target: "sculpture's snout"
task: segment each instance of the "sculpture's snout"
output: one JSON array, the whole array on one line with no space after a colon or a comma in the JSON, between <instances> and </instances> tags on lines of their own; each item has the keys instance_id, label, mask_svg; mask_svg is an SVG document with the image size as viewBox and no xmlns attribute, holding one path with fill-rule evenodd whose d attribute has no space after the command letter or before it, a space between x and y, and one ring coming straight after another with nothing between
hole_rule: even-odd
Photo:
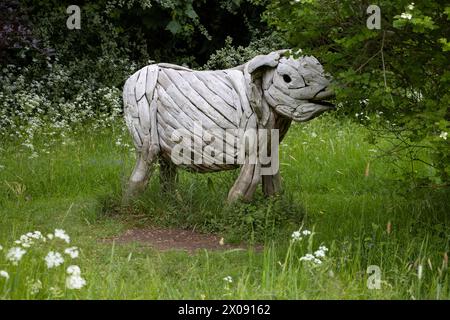
<instances>
[{"instance_id":1,"label":"sculpture's snout","mask_svg":"<svg viewBox=\"0 0 450 320\"><path fill-rule=\"evenodd\" d=\"M334 98L335 96L335 94L333 90L332 90L327 86L323 88L323 89L316 93L316 94L312 100L317 100L315 101L322 100L330 100Z\"/></svg>"}]
</instances>

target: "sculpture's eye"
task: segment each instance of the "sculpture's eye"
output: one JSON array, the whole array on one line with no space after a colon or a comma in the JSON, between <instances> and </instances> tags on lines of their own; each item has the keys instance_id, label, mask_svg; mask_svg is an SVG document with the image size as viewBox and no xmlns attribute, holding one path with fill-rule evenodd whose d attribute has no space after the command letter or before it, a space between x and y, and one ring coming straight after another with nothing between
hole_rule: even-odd
<instances>
[{"instance_id":1,"label":"sculpture's eye","mask_svg":"<svg viewBox=\"0 0 450 320\"><path fill-rule=\"evenodd\" d=\"M283 80L287 83L291 82L292 80L290 76L286 74L284 75L283 76Z\"/></svg>"}]
</instances>

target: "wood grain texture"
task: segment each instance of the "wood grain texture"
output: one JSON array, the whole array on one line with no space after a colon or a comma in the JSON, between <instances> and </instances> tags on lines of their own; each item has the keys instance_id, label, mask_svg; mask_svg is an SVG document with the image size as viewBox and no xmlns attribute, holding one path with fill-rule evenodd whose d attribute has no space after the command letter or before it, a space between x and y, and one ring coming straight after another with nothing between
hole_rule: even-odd
<instances>
[{"instance_id":1,"label":"wood grain texture","mask_svg":"<svg viewBox=\"0 0 450 320\"><path fill-rule=\"evenodd\" d=\"M164 188L173 184L176 171L173 155L174 150L182 151L188 161L177 165L189 170L202 173L229 170L241 166L240 174L228 194L228 201L234 201L238 199L251 200L258 184L262 182L264 194L272 195L280 191L281 181L279 172L266 176L258 159L260 152L266 152L269 157L278 157L277 152L270 151L271 139L255 134L257 138L245 143L244 133L260 129L279 130L279 143L284 137L293 119L299 121L307 121L315 115L308 117L302 114L314 109L317 95L326 96L328 91L324 91L329 83L323 73L323 68L314 57L303 57L296 59L285 57L286 49L265 55L257 56L245 64L231 69L211 71L197 71L181 66L165 63L149 65L137 71L126 81L123 92L124 116L138 154L137 162L129 183L127 194L131 195L147 183L148 173L156 159L160 159L161 167L160 174ZM265 167L271 163L263 162ZM306 105L304 113L302 107Z\"/></svg>"}]
</instances>

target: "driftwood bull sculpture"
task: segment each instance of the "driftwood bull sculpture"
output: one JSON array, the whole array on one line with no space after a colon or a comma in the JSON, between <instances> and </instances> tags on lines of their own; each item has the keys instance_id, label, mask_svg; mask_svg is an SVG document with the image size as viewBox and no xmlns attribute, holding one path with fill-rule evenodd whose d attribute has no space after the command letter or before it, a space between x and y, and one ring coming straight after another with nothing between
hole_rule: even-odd
<instances>
[{"instance_id":1,"label":"driftwood bull sculpture","mask_svg":"<svg viewBox=\"0 0 450 320\"><path fill-rule=\"evenodd\" d=\"M195 71L179 66L161 63L147 66L136 72L126 81L123 93L126 123L132 135L138 154L137 160L124 199L128 199L146 186L153 165L159 158L161 183L165 188L175 181L177 165L198 172L211 172L232 169L242 166L240 173L228 195L228 201L240 199L250 200L262 180L264 195L271 195L280 190L280 176L278 170L278 144L283 138L293 120L301 122L310 120L325 111L332 109L333 105L325 100L332 96L322 65L313 57L301 57L297 59L286 56L287 49L265 55L257 56L245 64L232 69L212 71Z\"/></svg>"}]
</instances>

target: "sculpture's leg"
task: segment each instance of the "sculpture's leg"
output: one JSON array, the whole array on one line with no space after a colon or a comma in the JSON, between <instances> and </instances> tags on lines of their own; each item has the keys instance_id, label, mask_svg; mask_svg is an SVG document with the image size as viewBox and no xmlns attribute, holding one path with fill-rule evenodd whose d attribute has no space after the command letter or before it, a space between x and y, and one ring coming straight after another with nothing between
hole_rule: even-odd
<instances>
[{"instance_id":1,"label":"sculpture's leg","mask_svg":"<svg viewBox=\"0 0 450 320\"><path fill-rule=\"evenodd\" d=\"M239 176L230 190L228 196L228 202L230 203L235 201L241 198L245 201L251 201L256 190L257 186L261 179L260 170L260 164L250 164L247 159L242 167Z\"/></svg>"},{"instance_id":2,"label":"sculpture's leg","mask_svg":"<svg viewBox=\"0 0 450 320\"><path fill-rule=\"evenodd\" d=\"M281 190L281 180L280 173L278 172L274 175L266 175L262 176L262 189L265 196L272 196L280 192Z\"/></svg>"},{"instance_id":3,"label":"sculpture's leg","mask_svg":"<svg viewBox=\"0 0 450 320\"><path fill-rule=\"evenodd\" d=\"M159 159L160 169L160 178L161 190L164 192L169 192L173 190L175 186L177 174L177 170L176 165L169 160L168 160L161 158Z\"/></svg>"},{"instance_id":4,"label":"sculpture's leg","mask_svg":"<svg viewBox=\"0 0 450 320\"><path fill-rule=\"evenodd\" d=\"M148 181L156 159L157 159L157 150L149 147L149 143L146 141L140 151L138 152L137 161L134 168L130 178L125 192L123 198L122 203L126 205L133 198L145 189L148 183Z\"/></svg>"}]
</instances>

